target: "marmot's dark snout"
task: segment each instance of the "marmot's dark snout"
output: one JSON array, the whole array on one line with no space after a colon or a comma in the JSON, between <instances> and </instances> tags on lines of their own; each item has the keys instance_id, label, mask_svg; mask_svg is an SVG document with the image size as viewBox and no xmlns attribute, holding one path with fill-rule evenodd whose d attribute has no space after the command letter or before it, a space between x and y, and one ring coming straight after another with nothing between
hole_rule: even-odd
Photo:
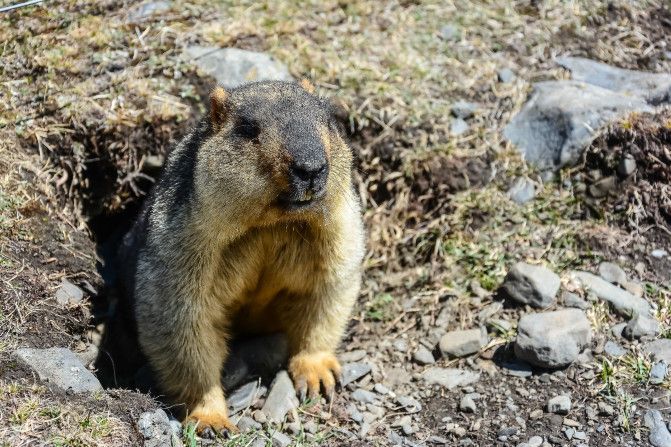
<instances>
[{"instance_id":1,"label":"marmot's dark snout","mask_svg":"<svg viewBox=\"0 0 671 447\"><path fill-rule=\"evenodd\" d=\"M306 206L319 199L325 194L327 181L329 173L329 165L326 151L320 139L315 136L307 135L305 131L300 137L292 138L287 146L287 150L291 159L287 171L287 180L288 188L281 200L289 209Z\"/></svg>"}]
</instances>

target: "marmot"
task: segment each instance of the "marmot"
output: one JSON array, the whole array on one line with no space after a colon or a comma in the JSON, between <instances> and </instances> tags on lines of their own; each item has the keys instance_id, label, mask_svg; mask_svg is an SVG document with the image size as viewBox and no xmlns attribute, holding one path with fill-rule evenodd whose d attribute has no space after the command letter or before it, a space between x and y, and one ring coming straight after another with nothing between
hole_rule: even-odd
<instances>
[{"instance_id":1,"label":"marmot","mask_svg":"<svg viewBox=\"0 0 671 447\"><path fill-rule=\"evenodd\" d=\"M352 183L352 153L336 118L333 103L312 94L309 83L258 82L227 90L217 86L210 95L210 114L169 153L162 173L120 249L125 263L126 287L131 293L139 344L157 378L162 392L173 401L186 407L186 420L197 422L199 433L206 429L237 431L229 419L220 377L228 346L233 334L286 332L290 356L288 368L300 395L319 396L321 386L327 396L332 393L341 369L335 353L360 288L364 250L364 232L359 202Z\"/></svg>"}]
</instances>

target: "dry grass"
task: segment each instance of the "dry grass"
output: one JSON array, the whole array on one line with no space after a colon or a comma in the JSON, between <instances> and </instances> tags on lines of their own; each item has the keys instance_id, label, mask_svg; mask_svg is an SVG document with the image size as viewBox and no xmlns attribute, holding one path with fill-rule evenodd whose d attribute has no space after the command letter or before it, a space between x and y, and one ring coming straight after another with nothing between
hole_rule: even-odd
<instances>
[{"instance_id":1,"label":"dry grass","mask_svg":"<svg viewBox=\"0 0 671 447\"><path fill-rule=\"evenodd\" d=\"M73 447L98 445L115 446L127 446L133 444L134 438L128 435L134 431L128 423L121 420L109 411L96 411L76 399L55 396L42 386L25 384L25 381L12 382L0 381L0 445L15 447L33 445L69 446Z\"/></svg>"}]
</instances>

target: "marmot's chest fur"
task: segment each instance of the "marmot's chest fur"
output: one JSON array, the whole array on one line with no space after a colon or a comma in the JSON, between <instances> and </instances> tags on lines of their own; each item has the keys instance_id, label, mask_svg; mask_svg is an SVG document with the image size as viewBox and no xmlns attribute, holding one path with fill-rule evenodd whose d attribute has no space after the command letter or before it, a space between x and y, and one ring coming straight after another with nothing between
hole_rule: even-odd
<instances>
[{"instance_id":1,"label":"marmot's chest fur","mask_svg":"<svg viewBox=\"0 0 671 447\"><path fill-rule=\"evenodd\" d=\"M214 267L210 293L226 303L229 308L234 330L238 333L269 333L281 330L274 319L278 306L282 306L284 301L295 300L318 287L320 283L328 282L330 277L343 269L342 260L338 259L337 247L333 242L314 231L308 225L280 225L252 230L223 250Z\"/></svg>"}]
</instances>

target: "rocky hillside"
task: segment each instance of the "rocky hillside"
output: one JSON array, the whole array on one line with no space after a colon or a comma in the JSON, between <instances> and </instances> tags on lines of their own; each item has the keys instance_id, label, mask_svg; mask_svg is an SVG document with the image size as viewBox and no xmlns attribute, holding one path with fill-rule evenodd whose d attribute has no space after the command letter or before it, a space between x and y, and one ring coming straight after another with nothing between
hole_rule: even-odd
<instances>
[{"instance_id":1,"label":"rocky hillside","mask_svg":"<svg viewBox=\"0 0 671 447\"><path fill-rule=\"evenodd\" d=\"M624 1L400 1L254 2L69 0L26 6L0 13L0 329L0 445L290 446L333 445L669 446L671 330L671 10L662 0ZM355 176L369 236L363 290L338 355L344 366L343 389L333 402L298 401L284 366L286 356L282 337L237 340L223 377L232 413L242 433L232 438L199 439L193 426L182 426L152 391L153 381L122 321L109 255L137 212L169 149L205 110L204 98L215 82L232 87L255 79L311 79L320 95L337 98L356 156Z\"/></svg>"}]
</instances>

